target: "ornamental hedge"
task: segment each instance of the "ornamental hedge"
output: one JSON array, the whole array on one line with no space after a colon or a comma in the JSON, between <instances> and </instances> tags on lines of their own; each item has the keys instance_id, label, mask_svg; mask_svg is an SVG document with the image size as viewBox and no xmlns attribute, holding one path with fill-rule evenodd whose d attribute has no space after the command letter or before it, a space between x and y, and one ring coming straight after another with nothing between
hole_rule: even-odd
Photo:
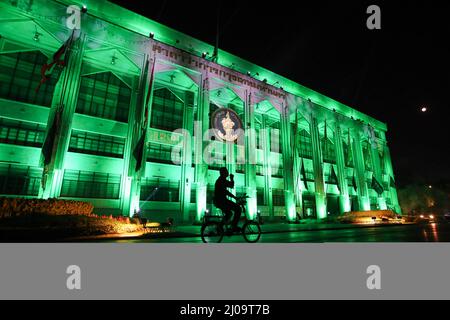
<instances>
[{"instance_id":1,"label":"ornamental hedge","mask_svg":"<svg viewBox=\"0 0 450 320\"><path fill-rule=\"evenodd\" d=\"M94 207L91 203L78 201L69 200L51 199L46 200L40 199L7 198L2 197L0 200L0 219L4 218L35 215L50 215L55 216L74 215L92 216Z\"/></svg>"}]
</instances>

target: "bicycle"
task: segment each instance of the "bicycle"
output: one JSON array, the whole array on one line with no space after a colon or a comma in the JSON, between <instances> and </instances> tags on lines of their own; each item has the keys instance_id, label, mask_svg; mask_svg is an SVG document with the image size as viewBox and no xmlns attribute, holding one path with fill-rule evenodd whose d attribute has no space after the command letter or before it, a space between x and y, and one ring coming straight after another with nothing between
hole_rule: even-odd
<instances>
[{"instance_id":1,"label":"bicycle","mask_svg":"<svg viewBox=\"0 0 450 320\"><path fill-rule=\"evenodd\" d=\"M204 243L220 243L223 239L224 235L230 236L238 233L236 233L231 231L231 218L229 221L225 221L225 215L222 209L219 215L214 215L207 212L204 216L201 228L201 238ZM245 240L250 243L254 243L260 240L261 234L260 224L257 221L249 220L247 216L241 232ZM245 215L246 210L245 208L248 196L244 195L236 198L236 203L241 206L242 211Z\"/></svg>"}]
</instances>

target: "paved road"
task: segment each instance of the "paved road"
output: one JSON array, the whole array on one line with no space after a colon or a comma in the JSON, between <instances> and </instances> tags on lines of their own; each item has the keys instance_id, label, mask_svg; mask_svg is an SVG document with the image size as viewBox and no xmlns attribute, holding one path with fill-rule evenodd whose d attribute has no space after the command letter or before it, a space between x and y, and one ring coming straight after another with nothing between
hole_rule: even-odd
<instances>
[{"instance_id":1,"label":"paved road","mask_svg":"<svg viewBox=\"0 0 450 320\"><path fill-rule=\"evenodd\" d=\"M304 242L313 243L336 242L450 242L450 223L445 223L441 224L433 223L434 224L389 226L381 227L355 228L336 230L309 231L270 233L262 235L260 242L267 243L298 243ZM202 243L201 237L186 237L184 238L143 239L135 240L119 240L114 242L127 243L140 243L144 242L153 243ZM225 236L223 242L227 243L240 242L245 242L241 235L229 237Z\"/></svg>"}]
</instances>

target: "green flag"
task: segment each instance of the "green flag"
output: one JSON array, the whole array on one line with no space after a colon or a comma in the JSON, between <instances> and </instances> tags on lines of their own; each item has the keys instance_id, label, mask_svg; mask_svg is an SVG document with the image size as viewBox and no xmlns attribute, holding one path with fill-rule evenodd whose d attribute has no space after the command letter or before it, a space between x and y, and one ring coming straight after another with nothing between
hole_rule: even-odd
<instances>
[{"instance_id":1,"label":"green flag","mask_svg":"<svg viewBox=\"0 0 450 320\"><path fill-rule=\"evenodd\" d=\"M41 151L42 155L42 165L47 166L51 163L54 152L54 147L56 139L59 134L62 119L63 106L61 105L56 109L52 123L49 129L46 137Z\"/></svg>"},{"instance_id":2,"label":"green flag","mask_svg":"<svg viewBox=\"0 0 450 320\"><path fill-rule=\"evenodd\" d=\"M357 191L357 185L356 180L354 172L353 175L352 182L354 190Z\"/></svg>"},{"instance_id":3,"label":"green flag","mask_svg":"<svg viewBox=\"0 0 450 320\"><path fill-rule=\"evenodd\" d=\"M392 176L390 176L390 182L389 187L392 188L396 188L396 185L394 180Z\"/></svg>"},{"instance_id":4,"label":"green flag","mask_svg":"<svg viewBox=\"0 0 450 320\"><path fill-rule=\"evenodd\" d=\"M301 176L302 180L304 184L306 190L308 190L308 185L306 177L306 173L305 168L304 160L302 157L302 161Z\"/></svg>"},{"instance_id":5,"label":"green flag","mask_svg":"<svg viewBox=\"0 0 450 320\"><path fill-rule=\"evenodd\" d=\"M335 166L331 165L330 175L329 182L331 184L336 184L339 191L341 191L340 188L338 181L338 179L334 169L334 167Z\"/></svg>"},{"instance_id":6,"label":"green flag","mask_svg":"<svg viewBox=\"0 0 450 320\"><path fill-rule=\"evenodd\" d=\"M372 180L371 187L380 195L384 192L384 188L383 187L378 181L375 177L374 175L372 178Z\"/></svg>"},{"instance_id":7,"label":"green flag","mask_svg":"<svg viewBox=\"0 0 450 320\"><path fill-rule=\"evenodd\" d=\"M148 86L148 90L144 105L144 120L142 124L141 131L141 135L134 149L133 153L134 159L135 157L136 163L135 170L136 172L140 170L142 166L144 161L144 157L148 127L149 119L149 113L151 92L153 87L155 67L156 59L154 59L152 64L152 68L149 82ZM149 61L147 61L146 66L146 73L149 66Z\"/></svg>"}]
</instances>

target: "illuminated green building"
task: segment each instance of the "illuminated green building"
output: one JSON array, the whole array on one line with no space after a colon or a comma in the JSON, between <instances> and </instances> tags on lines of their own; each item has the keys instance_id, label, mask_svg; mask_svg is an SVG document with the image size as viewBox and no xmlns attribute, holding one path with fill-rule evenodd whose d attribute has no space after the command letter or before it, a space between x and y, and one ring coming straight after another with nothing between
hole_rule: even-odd
<instances>
[{"instance_id":1,"label":"illuminated green building","mask_svg":"<svg viewBox=\"0 0 450 320\"><path fill-rule=\"evenodd\" d=\"M73 199L91 201L99 213L129 216L138 211L155 220L162 220L171 215L177 221L191 222L200 219L206 209L212 210L212 194L219 167L226 166L235 176L235 193L249 193L248 214L253 217L259 210L262 216L295 219L299 217L319 219L346 212L391 209L400 214L390 155L386 140L386 125L345 105L226 52L219 50L218 58L212 57L213 47L111 3L100 0L72 1L0 0L0 195L8 196ZM245 133L240 143L213 140L207 131L211 126L210 116L219 108L230 108L240 117ZM65 55L67 66L55 68L37 91L42 68L71 36L73 27L75 36ZM87 7L87 12L67 14L67 7L74 4ZM44 157L45 141L50 132L56 137L50 144L50 156ZM205 161L212 152L216 162ZM139 152L140 143L145 141L143 152Z\"/></svg>"}]
</instances>

